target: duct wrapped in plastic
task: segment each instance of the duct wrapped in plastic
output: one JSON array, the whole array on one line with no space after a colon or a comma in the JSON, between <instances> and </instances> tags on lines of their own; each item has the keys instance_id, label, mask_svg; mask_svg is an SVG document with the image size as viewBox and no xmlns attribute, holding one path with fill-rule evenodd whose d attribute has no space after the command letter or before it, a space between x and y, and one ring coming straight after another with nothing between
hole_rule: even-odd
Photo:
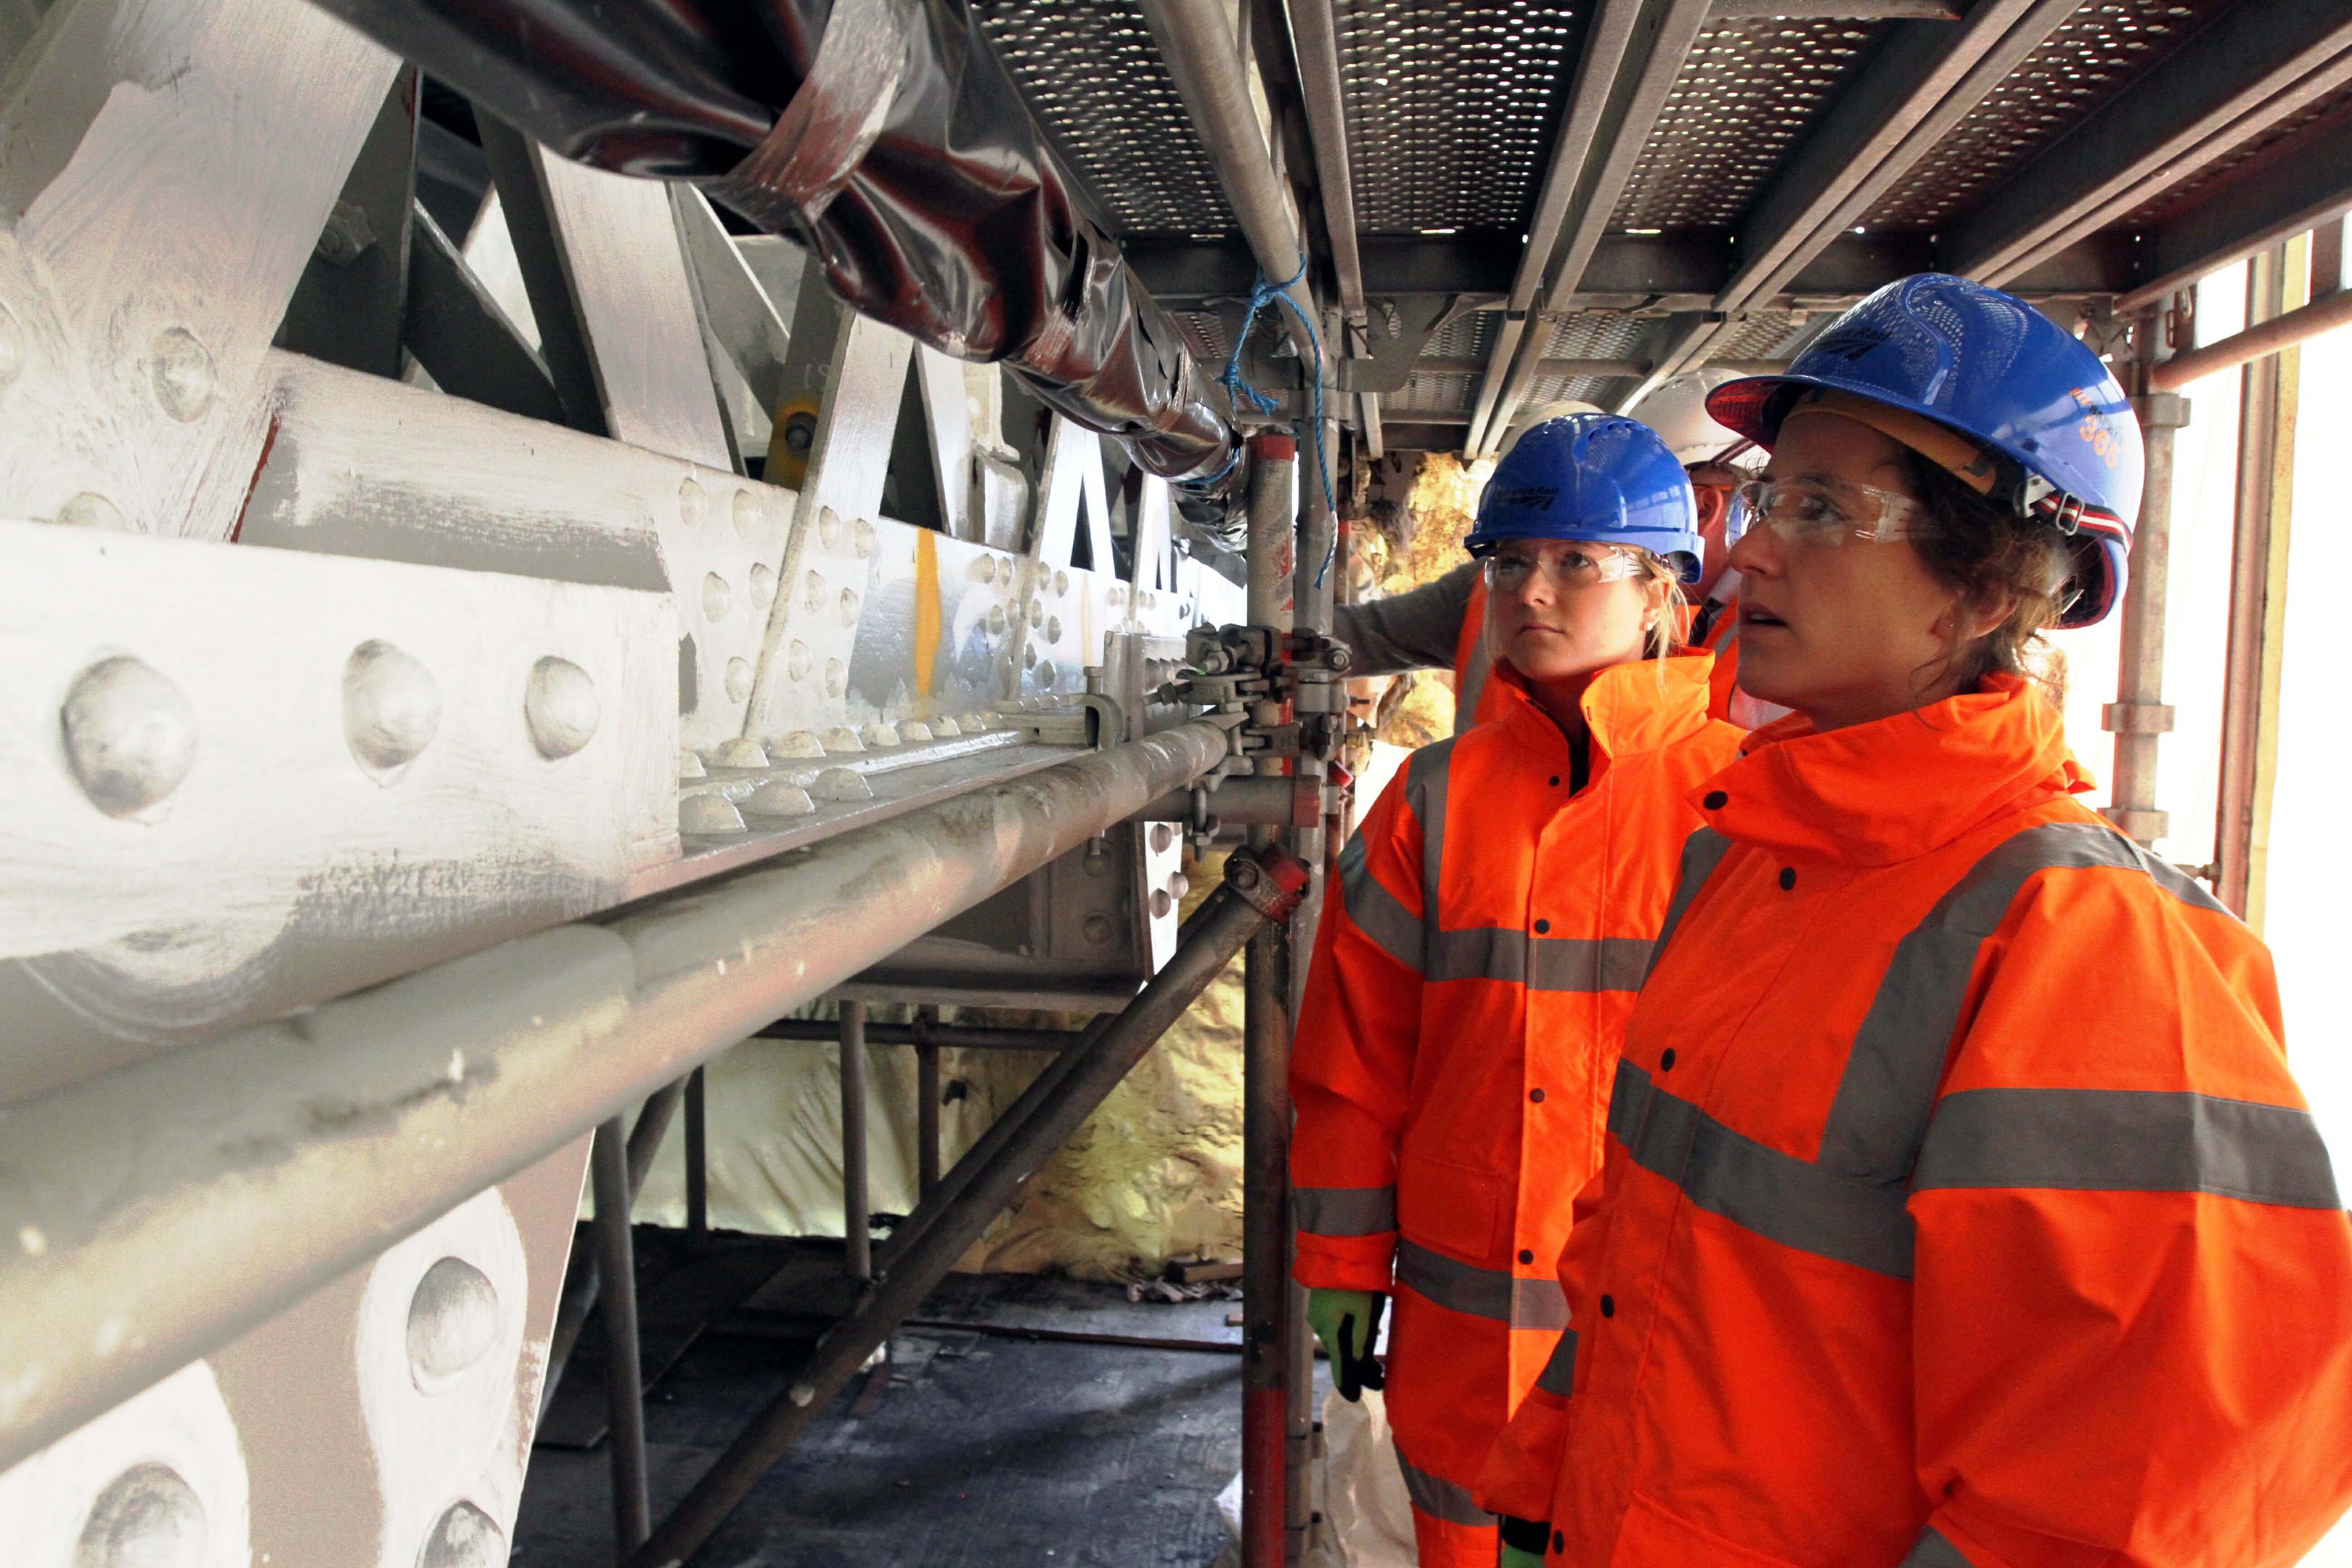
<instances>
[{"instance_id":1,"label":"duct wrapped in plastic","mask_svg":"<svg viewBox=\"0 0 2352 1568\"><path fill-rule=\"evenodd\" d=\"M318 0L323 6L562 155L597 167L651 177L691 179L752 222L805 243L839 299L960 359L1003 363L1045 403L1086 426L1120 439L1148 471L1179 483L1192 510L1240 495L1238 444L1223 389L1193 365L1171 321L1133 278L1113 237L1087 212L961 0Z\"/></svg>"}]
</instances>

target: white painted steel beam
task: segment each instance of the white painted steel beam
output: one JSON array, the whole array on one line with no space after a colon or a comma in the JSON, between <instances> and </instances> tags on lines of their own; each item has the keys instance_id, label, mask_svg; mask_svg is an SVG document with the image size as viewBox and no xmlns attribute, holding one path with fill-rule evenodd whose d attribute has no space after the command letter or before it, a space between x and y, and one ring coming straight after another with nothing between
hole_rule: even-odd
<instances>
[{"instance_id":1,"label":"white painted steel beam","mask_svg":"<svg viewBox=\"0 0 2352 1568\"><path fill-rule=\"evenodd\" d=\"M0 1008L9 1046L0 1058L0 1105L623 901L637 877L677 858L674 612L667 596L628 589L0 521L0 862L8 868L9 897L0 903Z\"/></svg>"},{"instance_id":2,"label":"white painted steel beam","mask_svg":"<svg viewBox=\"0 0 2352 1568\"><path fill-rule=\"evenodd\" d=\"M228 537L268 432L268 408L256 385L269 342L399 64L392 56L310 5L278 0L60 0L35 40L41 54L12 62L10 99L0 106L0 514L215 540Z\"/></svg>"},{"instance_id":3,"label":"white painted steel beam","mask_svg":"<svg viewBox=\"0 0 2352 1568\"><path fill-rule=\"evenodd\" d=\"M0 1187L0 1468L252 1328L480 1190L526 1167L707 1058L1214 766L1227 750L1223 730L1194 722L820 845L793 861L671 896L600 922L565 925L442 964L307 1012L66 1088L13 1109Z\"/></svg>"}]
</instances>

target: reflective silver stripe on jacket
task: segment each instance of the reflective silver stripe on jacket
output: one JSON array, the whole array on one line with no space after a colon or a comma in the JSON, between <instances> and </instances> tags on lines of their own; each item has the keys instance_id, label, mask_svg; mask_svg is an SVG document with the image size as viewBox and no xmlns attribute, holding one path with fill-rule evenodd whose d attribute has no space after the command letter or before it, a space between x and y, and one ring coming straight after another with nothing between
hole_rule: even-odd
<instances>
[{"instance_id":1,"label":"reflective silver stripe on jacket","mask_svg":"<svg viewBox=\"0 0 2352 1568\"><path fill-rule=\"evenodd\" d=\"M1676 1184L1693 1205L1781 1245L1905 1279L1913 1273L1913 1226L1903 1189L1864 1183L1755 1142L1731 1130L1691 1103L1654 1086L1647 1073L1629 1060L1620 1059L1608 1125L1638 1165Z\"/></svg>"},{"instance_id":2,"label":"reflective silver stripe on jacket","mask_svg":"<svg viewBox=\"0 0 2352 1568\"><path fill-rule=\"evenodd\" d=\"M1930 1526L1923 1528L1913 1547L1895 1568L1976 1568L1943 1534Z\"/></svg>"},{"instance_id":3,"label":"reflective silver stripe on jacket","mask_svg":"<svg viewBox=\"0 0 2352 1568\"><path fill-rule=\"evenodd\" d=\"M1986 1188L2204 1193L2285 1206L2332 1210L2341 1206L2326 1147L2312 1115L2300 1109L2180 1092L2064 1089L1990 1088L1950 1093L1937 1102L1912 1183L1913 1190Z\"/></svg>"},{"instance_id":4,"label":"reflective silver stripe on jacket","mask_svg":"<svg viewBox=\"0 0 2352 1568\"><path fill-rule=\"evenodd\" d=\"M1692 1203L1773 1242L1896 1278L1911 1278L1916 1233L1906 1205L1912 1190L1974 1186L2117 1191L2199 1191L2304 1207L2336 1207L2336 1187L2313 1119L2299 1110L2194 1095L2113 1090L1983 1089L1935 1098L1978 952L2032 875L2047 868L2097 868L2142 872L2185 903L2221 910L2203 889L2102 824L2053 824L2023 830L1988 852L1900 942L1852 1048L1816 1162L1759 1144L1656 1085L1640 1067L1621 1060L1608 1127L1640 1166L1675 1184Z\"/></svg>"},{"instance_id":5,"label":"reflective silver stripe on jacket","mask_svg":"<svg viewBox=\"0 0 2352 1568\"><path fill-rule=\"evenodd\" d=\"M1575 1360L1579 1337L1574 1330L1570 1330L1563 1332L1535 1384L1538 1388L1562 1397L1572 1395Z\"/></svg>"},{"instance_id":6,"label":"reflective silver stripe on jacket","mask_svg":"<svg viewBox=\"0 0 2352 1568\"><path fill-rule=\"evenodd\" d=\"M1497 1527L1499 1517L1477 1507L1468 1488L1418 1468L1406 1459L1400 1447L1396 1454L1412 1504L1421 1511L1448 1522L1471 1526Z\"/></svg>"},{"instance_id":7,"label":"reflective silver stripe on jacket","mask_svg":"<svg viewBox=\"0 0 2352 1568\"><path fill-rule=\"evenodd\" d=\"M1350 1237L1383 1235L1396 1230L1396 1188L1393 1184L1378 1187L1301 1187L1295 1190L1296 1227L1302 1233L1335 1237Z\"/></svg>"},{"instance_id":8,"label":"reflective silver stripe on jacket","mask_svg":"<svg viewBox=\"0 0 2352 1568\"><path fill-rule=\"evenodd\" d=\"M1352 835L1340 854L1338 866L1343 908L1350 922L1386 954L1417 973L1423 968L1423 922L1409 911L1370 871L1363 834Z\"/></svg>"},{"instance_id":9,"label":"reflective silver stripe on jacket","mask_svg":"<svg viewBox=\"0 0 2352 1568\"><path fill-rule=\"evenodd\" d=\"M1659 933L1637 985L1643 984L1664 956L1671 938L1698 892L1727 854L1733 841L1712 827L1700 826L1686 838L1680 859L1677 881Z\"/></svg>"},{"instance_id":10,"label":"reflective silver stripe on jacket","mask_svg":"<svg viewBox=\"0 0 2352 1568\"><path fill-rule=\"evenodd\" d=\"M1417 751L1407 763L1406 800L1422 829L1423 914L1416 918L1370 873L1363 837L1352 837L1339 857L1339 872L1342 900L1351 923L1381 951L1431 982L1486 978L1552 994L1637 991L1652 961L1653 942L1629 937L1585 938L1537 936L1517 927L1444 928L1440 902L1453 741Z\"/></svg>"},{"instance_id":11,"label":"reflective silver stripe on jacket","mask_svg":"<svg viewBox=\"0 0 2352 1568\"><path fill-rule=\"evenodd\" d=\"M2023 830L1988 851L1899 943L1854 1041L1825 1127L1819 1161L1823 1166L1865 1181L1893 1185L1906 1184L1914 1168L1979 948L2000 925L2023 886L2035 873L2053 868L2103 868L2142 871L2183 902L2222 913L2222 906L2168 863L2155 859L2111 827L2097 824L2050 824Z\"/></svg>"},{"instance_id":12,"label":"reflective silver stripe on jacket","mask_svg":"<svg viewBox=\"0 0 2352 1568\"><path fill-rule=\"evenodd\" d=\"M1463 1263L1406 1239L1398 1244L1395 1264L1396 1281L1433 1302L1452 1310L1504 1322L1514 1329L1553 1330L1565 1328L1569 1317L1564 1294L1556 1279L1515 1278L1510 1272Z\"/></svg>"}]
</instances>

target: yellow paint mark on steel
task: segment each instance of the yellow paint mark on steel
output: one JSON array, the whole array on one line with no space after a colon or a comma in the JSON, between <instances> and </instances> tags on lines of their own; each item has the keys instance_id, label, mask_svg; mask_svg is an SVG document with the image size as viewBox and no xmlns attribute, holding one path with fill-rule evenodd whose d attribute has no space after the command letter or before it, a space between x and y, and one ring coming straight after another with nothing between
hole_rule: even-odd
<instances>
[{"instance_id":1,"label":"yellow paint mark on steel","mask_svg":"<svg viewBox=\"0 0 2352 1568\"><path fill-rule=\"evenodd\" d=\"M916 560L914 664L914 690L919 702L930 696L941 627L941 613L936 533L929 530L917 531Z\"/></svg>"}]
</instances>

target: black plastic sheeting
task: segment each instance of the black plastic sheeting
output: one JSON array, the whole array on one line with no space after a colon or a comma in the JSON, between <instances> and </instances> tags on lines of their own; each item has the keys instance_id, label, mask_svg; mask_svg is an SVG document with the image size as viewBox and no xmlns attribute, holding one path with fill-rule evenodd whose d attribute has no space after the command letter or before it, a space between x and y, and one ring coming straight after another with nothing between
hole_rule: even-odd
<instances>
[{"instance_id":1,"label":"black plastic sheeting","mask_svg":"<svg viewBox=\"0 0 2352 1568\"><path fill-rule=\"evenodd\" d=\"M1244 469L1224 390L1194 365L1171 320L1128 270L1116 241L1089 214L961 0L316 0L328 10L565 157L640 176L689 179L751 221L804 243L844 302L959 359L1003 363L1047 405L1123 443L1145 469L1177 483L1186 513L1203 521L1238 510Z\"/></svg>"}]
</instances>

